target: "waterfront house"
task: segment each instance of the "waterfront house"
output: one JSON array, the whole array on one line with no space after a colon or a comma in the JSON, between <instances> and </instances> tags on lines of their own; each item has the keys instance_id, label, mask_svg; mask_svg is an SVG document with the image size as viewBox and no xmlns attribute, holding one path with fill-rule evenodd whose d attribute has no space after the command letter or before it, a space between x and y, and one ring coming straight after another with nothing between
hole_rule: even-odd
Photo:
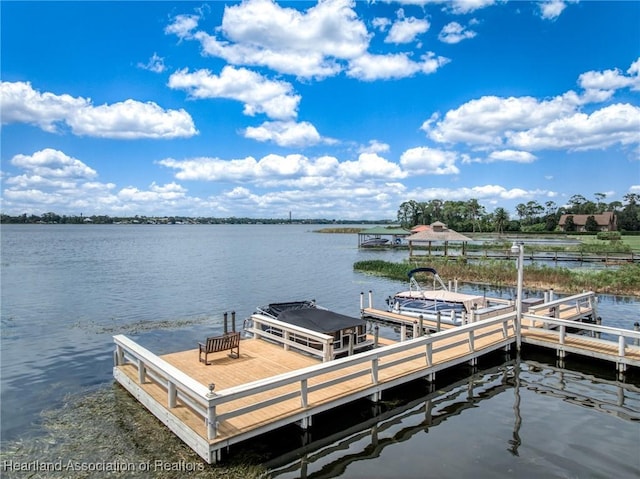
<instances>
[{"instance_id":1,"label":"waterfront house","mask_svg":"<svg viewBox=\"0 0 640 479\"><path fill-rule=\"evenodd\" d=\"M584 214L577 215L567 214L562 215L559 221L559 226L563 231L567 231L567 221L569 217L571 217L575 226L575 231L580 232L586 232L586 225L589 217L593 217L597 225L597 231L615 231L617 228L617 220L616 215L612 212L606 212L606 213L590 215Z\"/></svg>"}]
</instances>

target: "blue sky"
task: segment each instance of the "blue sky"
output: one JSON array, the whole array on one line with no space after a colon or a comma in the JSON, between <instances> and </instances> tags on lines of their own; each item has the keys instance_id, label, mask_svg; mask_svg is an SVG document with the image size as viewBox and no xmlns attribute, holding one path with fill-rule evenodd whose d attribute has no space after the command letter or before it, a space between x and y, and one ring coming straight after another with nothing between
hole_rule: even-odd
<instances>
[{"instance_id":1,"label":"blue sky","mask_svg":"<svg viewBox=\"0 0 640 479\"><path fill-rule=\"evenodd\" d=\"M564 205L575 193L593 201L595 193L605 193L607 203L640 191L640 2L458 0L275 2L268 0L247 0L243 2L1 2L1 118L2 212L10 214L161 215L279 218L366 219L394 219L402 201L461 200L477 199L489 212L501 206L515 216L515 205L532 201Z\"/></svg>"}]
</instances>

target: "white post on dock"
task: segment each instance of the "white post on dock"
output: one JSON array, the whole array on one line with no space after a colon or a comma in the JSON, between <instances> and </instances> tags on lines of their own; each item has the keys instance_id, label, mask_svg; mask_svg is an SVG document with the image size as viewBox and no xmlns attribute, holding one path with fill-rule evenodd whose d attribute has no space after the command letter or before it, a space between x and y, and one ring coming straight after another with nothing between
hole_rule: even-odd
<instances>
[{"instance_id":1,"label":"white post on dock","mask_svg":"<svg viewBox=\"0 0 640 479\"><path fill-rule=\"evenodd\" d=\"M121 345L116 345L116 349L114 353L114 365L117 366L123 365L125 363L124 356L124 351Z\"/></svg>"},{"instance_id":2,"label":"white post on dock","mask_svg":"<svg viewBox=\"0 0 640 479\"><path fill-rule=\"evenodd\" d=\"M144 384L146 379L146 366L143 360L142 359L138 359L138 379L140 384Z\"/></svg>"},{"instance_id":3,"label":"white post on dock","mask_svg":"<svg viewBox=\"0 0 640 479\"><path fill-rule=\"evenodd\" d=\"M518 351L521 349L521 331L523 290L524 256L524 242L514 242L511 248L511 252L518 255L518 261L517 266L518 274L517 279L516 318L515 326L516 340L516 347Z\"/></svg>"},{"instance_id":4,"label":"white post on dock","mask_svg":"<svg viewBox=\"0 0 640 479\"><path fill-rule=\"evenodd\" d=\"M205 421L207 428L207 436L209 440L216 438L217 434L217 427L216 408L215 404L212 404L212 401L216 396L214 392L215 387L215 383L209 383L209 392L205 395L208 400L207 415Z\"/></svg>"},{"instance_id":5,"label":"white post on dock","mask_svg":"<svg viewBox=\"0 0 640 479\"><path fill-rule=\"evenodd\" d=\"M369 290L369 308L373 308L373 307L372 290Z\"/></svg>"},{"instance_id":6,"label":"white post on dock","mask_svg":"<svg viewBox=\"0 0 640 479\"><path fill-rule=\"evenodd\" d=\"M177 390L176 385L172 381L168 381L167 387L168 399L168 407L169 409L174 408L176 407L177 401Z\"/></svg>"}]
</instances>

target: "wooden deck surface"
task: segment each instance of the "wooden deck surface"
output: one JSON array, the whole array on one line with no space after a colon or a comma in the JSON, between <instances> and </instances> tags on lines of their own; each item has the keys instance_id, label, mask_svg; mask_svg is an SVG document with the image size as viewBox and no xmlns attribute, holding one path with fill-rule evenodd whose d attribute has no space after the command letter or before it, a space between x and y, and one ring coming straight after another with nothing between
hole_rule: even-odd
<instances>
[{"instance_id":1,"label":"wooden deck surface","mask_svg":"<svg viewBox=\"0 0 640 479\"><path fill-rule=\"evenodd\" d=\"M243 339L240 343L240 356L234 359L225 351L209 355L210 366L200 362L197 348L158 357L176 370L173 377L185 375L206 388L212 383L220 401L213 399L217 423L215 439L208 439L208 428L202 414L192 410L178 394L176 407L168 408L167 382L147 373L144 384L138 382L145 374L138 371L139 361L120 363L116 368L126 376L119 379L147 407L154 402L152 412L175 432L186 432L217 453L228 445L302 419L306 421L317 413L359 398L375 396L387 388L436 373L453 365L473 360L491 350L507 347L515 335L513 320L495 319L492 324L476 323L404 343L402 347L382 349L379 354L365 354L360 362L355 358L324 369L319 358L291 350L262 339ZM617 341L609 342L586 336L566 335L560 346L558 330L541 329L541 318L534 329L535 316L530 315L522 322L522 342L556 349L560 358L567 352L609 360L620 366ZM624 363L640 367L640 347L630 346L625 349ZM283 381L280 387L264 387L269 378L292 372L297 373L294 380ZM228 390L247 385L262 380L262 386L241 394ZM399 317L393 319L412 328L415 318L385 313ZM572 316L583 311L565 308L562 316ZM379 346L391 345L396 342L380 336ZM304 383L306 407L301 404L301 379ZM199 451L200 455L211 462L211 456ZM426 354L431 354L431 365L427 365ZM374 360L377 382L373 383L374 365ZM452 325L442 324L443 329L451 329ZM184 391L198 390L198 386Z\"/></svg>"},{"instance_id":2,"label":"wooden deck surface","mask_svg":"<svg viewBox=\"0 0 640 479\"><path fill-rule=\"evenodd\" d=\"M563 347L566 349L574 349L584 352L587 357L589 352L595 353L599 356L609 356L613 358L618 356L618 346L616 343L601 341L595 338L587 336L578 336L572 335L565 338ZM557 332L540 330L540 329L531 330L523 329L522 334L523 338L523 342L540 343L544 343L553 349L557 349L559 341ZM625 357L639 365L640 363L640 348L634 347L627 347L625 351Z\"/></svg>"},{"instance_id":3,"label":"wooden deck surface","mask_svg":"<svg viewBox=\"0 0 640 479\"><path fill-rule=\"evenodd\" d=\"M286 351L281 347L259 339L245 339L240 342L240 356L236 360L227 356L228 351L208 355L213 364L207 366L199 362L197 349L162 355L162 359L205 386L214 383L218 391L321 363L318 359L293 351ZM213 445L225 441L230 437L257 429L303 411L299 397L295 397L221 422L218 427L218 436L208 442ZM308 409L340 400L371 387L371 379L368 362L324 374L309 380L309 387L362 371L364 375L310 392L308 396ZM424 345L411 350L390 355L380 360L379 384L383 384L413 373L426 370L427 366L424 357ZM218 415L247 406L251 404L298 390L299 386L292 385L277 388L221 405L217 410ZM178 407L170 409L172 413L202 438L207 438L207 431L203 419L178 400ZM466 356L469 352L469 344L464 343L433 354L433 364L443 363ZM167 405L167 390L155 382L147 380L141 387L161 405ZM493 325L494 332L475 341L475 351L479 350L503 340L502 332ZM118 366L130 379L138 383L138 373L135 365ZM383 365L410 355L423 353L419 359L407 360L388 368L383 369ZM438 343L438 347L461 340L457 337L444 339ZM384 338L381 343L393 343Z\"/></svg>"}]
</instances>

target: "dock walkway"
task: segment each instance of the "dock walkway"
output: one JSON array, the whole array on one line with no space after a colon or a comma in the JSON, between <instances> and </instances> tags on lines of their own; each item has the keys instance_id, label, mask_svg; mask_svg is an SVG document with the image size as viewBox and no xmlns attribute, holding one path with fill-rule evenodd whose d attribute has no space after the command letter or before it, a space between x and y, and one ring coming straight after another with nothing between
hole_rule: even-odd
<instances>
[{"instance_id":1,"label":"dock walkway","mask_svg":"<svg viewBox=\"0 0 640 479\"><path fill-rule=\"evenodd\" d=\"M220 451L227 446L290 423L298 423L304 428L310 427L313 415L361 398L379 401L383 390L423 377L433 380L437 372L458 364L477 361L478 357L490 351L508 348L514 333L513 315L417 338L327 362L284 349L260 339L242 340L239 359L229 359L224 351L213 355L213 365L207 367L197 361L198 349L161 356L156 356L127 337L119 335L113 338L116 344L114 378L208 462L215 462L220 456ZM209 384L215 384L214 390L209 389Z\"/></svg>"},{"instance_id":2,"label":"dock walkway","mask_svg":"<svg viewBox=\"0 0 640 479\"><path fill-rule=\"evenodd\" d=\"M510 312L502 315L427 335L416 334L412 340L403 335L400 342L385 341L372 350L329 361L297 352L290 347L256 338L241 340L239 357L232 360L225 351L211 354L213 365L207 366L198 361L198 348L157 356L125 336L115 336L114 378L208 463L220 460L222 450L231 445L289 424L297 423L304 429L310 427L316 414L362 398L378 402L385 390L419 378L433 381L438 372L462 363L476 364L479 357L493 351L510 349L516 341L517 313ZM569 352L614 362L621 374L629 367L640 367L640 332L573 322L544 315L527 313L521 317L521 342L555 349L561 359ZM616 337L618 341L608 341L568 332L577 327Z\"/></svg>"}]
</instances>

